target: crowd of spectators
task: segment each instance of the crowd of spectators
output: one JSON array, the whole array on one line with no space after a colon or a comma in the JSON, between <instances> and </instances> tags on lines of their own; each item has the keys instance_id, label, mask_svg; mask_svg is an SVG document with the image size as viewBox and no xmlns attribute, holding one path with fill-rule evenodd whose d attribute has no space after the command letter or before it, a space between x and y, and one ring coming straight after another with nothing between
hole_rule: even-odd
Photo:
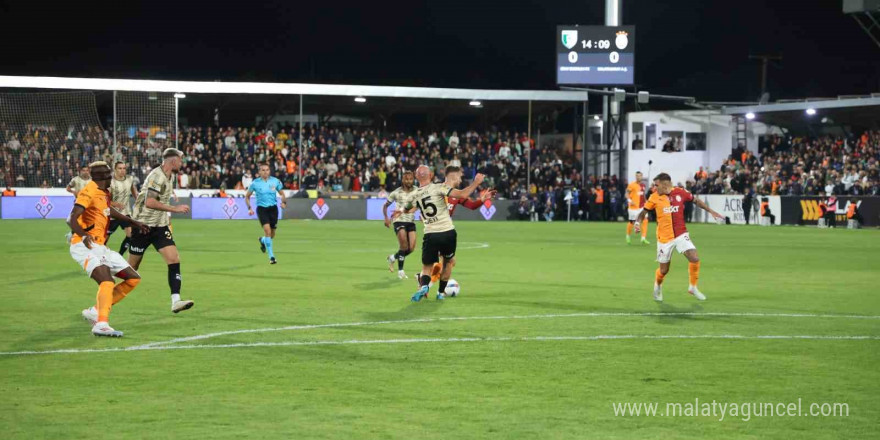
<instances>
[{"instance_id":1,"label":"crowd of spectators","mask_svg":"<svg viewBox=\"0 0 880 440\"><path fill-rule=\"evenodd\" d=\"M177 178L177 188L221 190L247 188L256 176L257 165L265 161L288 189L313 189L322 192L387 193L399 186L402 173L424 163L432 167L440 180L447 165L461 166L466 181L479 172L485 174L487 185L497 188L499 197L517 201L517 212L523 220L584 219L615 219L625 216L625 181L615 176L581 176L581 163L568 151L536 145L524 132L513 130L414 132L381 133L368 128L305 125L300 136L297 127L279 126L269 129L230 127L182 127L177 143L171 129L126 127L120 130L115 150L112 133L99 127L74 127L28 126L15 130L0 125L0 182L9 187L65 187L81 166L95 160L127 162L131 174L140 181L160 160L163 149L176 145L185 153L185 163ZM807 138L772 136L762 139L759 156L747 151L735 151L716 172L701 169L684 185L695 194L743 194L748 187L760 195L831 195L880 195L880 131L869 131L855 138ZM299 169L301 138L303 169Z\"/></svg>"},{"instance_id":2,"label":"crowd of spectators","mask_svg":"<svg viewBox=\"0 0 880 440\"><path fill-rule=\"evenodd\" d=\"M758 195L867 195L880 195L880 131L867 131L859 136L845 137L799 137L767 136L761 139L758 157L749 151L735 151L715 172L708 172L701 167L686 184L691 191L698 194L744 194L749 187Z\"/></svg>"}]
</instances>

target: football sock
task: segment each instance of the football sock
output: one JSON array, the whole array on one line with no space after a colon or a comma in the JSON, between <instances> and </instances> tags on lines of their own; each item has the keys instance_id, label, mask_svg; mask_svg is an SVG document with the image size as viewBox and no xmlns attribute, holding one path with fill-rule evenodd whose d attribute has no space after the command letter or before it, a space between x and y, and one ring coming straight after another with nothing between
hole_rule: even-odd
<instances>
[{"instance_id":1,"label":"football sock","mask_svg":"<svg viewBox=\"0 0 880 440\"><path fill-rule=\"evenodd\" d=\"M442 293L445 294L445 290L448 282L448 280L440 280L439 283L439 288L438 293Z\"/></svg>"},{"instance_id":2,"label":"football sock","mask_svg":"<svg viewBox=\"0 0 880 440\"><path fill-rule=\"evenodd\" d=\"M700 262L690 262L688 267L689 277L689 282L690 286L696 286L699 278Z\"/></svg>"},{"instance_id":3,"label":"football sock","mask_svg":"<svg viewBox=\"0 0 880 440\"><path fill-rule=\"evenodd\" d=\"M646 218L642 220L641 227L641 236L642 238L646 238L648 225L648 219Z\"/></svg>"},{"instance_id":4,"label":"football sock","mask_svg":"<svg viewBox=\"0 0 880 440\"><path fill-rule=\"evenodd\" d=\"M172 297L172 303L180 300L181 280L180 263L175 263L173 264L168 264L168 282L170 289Z\"/></svg>"},{"instance_id":5,"label":"football sock","mask_svg":"<svg viewBox=\"0 0 880 440\"><path fill-rule=\"evenodd\" d=\"M96 300L98 313L98 322L108 322L109 315L113 300L113 292L115 284L111 281L100 282Z\"/></svg>"},{"instance_id":6,"label":"football sock","mask_svg":"<svg viewBox=\"0 0 880 440\"><path fill-rule=\"evenodd\" d=\"M633 223L628 221L626 229L627 233L627 236L631 235L631 234L633 230Z\"/></svg>"},{"instance_id":7,"label":"football sock","mask_svg":"<svg viewBox=\"0 0 880 440\"><path fill-rule=\"evenodd\" d=\"M265 244L267 249L267 251L269 258L275 258L273 250L273 243L272 238L268 237L264 237Z\"/></svg>"},{"instance_id":8,"label":"football sock","mask_svg":"<svg viewBox=\"0 0 880 440\"><path fill-rule=\"evenodd\" d=\"M655 273L655 283L658 285L662 285L663 281L664 281L665 275L661 273L660 269L658 268Z\"/></svg>"},{"instance_id":9,"label":"football sock","mask_svg":"<svg viewBox=\"0 0 880 440\"><path fill-rule=\"evenodd\" d=\"M406 254L405 251L398 251L395 255L398 265L398 270L403 270L404 266L405 258Z\"/></svg>"},{"instance_id":10,"label":"football sock","mask_svg":"<svg viewBox=\"0 0 880 440\"><path fill-rule=\"evenodd\" d=\"M419 280L420 282L420 286L425 286L429 285L431 281L431 277L428 275L421 275Z\"/></svg>"},{"instance_id":11,"label":"football sock","mask_svg":"<svg viewBox=\"0 0 880 440\"><path fill-rule=\"evenodd\" d=\"M114 305L121 301L123 299L139 284L140 280L139 278L131 278L133 279L128 279L121 282L116 285L113 290L112 303Z\"/></svg>"}]
</instances>

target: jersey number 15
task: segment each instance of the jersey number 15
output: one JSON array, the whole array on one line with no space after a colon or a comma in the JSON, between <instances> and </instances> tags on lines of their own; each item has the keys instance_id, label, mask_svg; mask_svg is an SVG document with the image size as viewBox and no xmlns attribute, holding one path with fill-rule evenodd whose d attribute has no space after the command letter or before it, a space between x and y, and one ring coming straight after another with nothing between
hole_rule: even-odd
<instances>
[{"instance_id":1,"label":"jersey number 15","mask_svg":"<svg viewBox=\"0 0 880 440\"><path fill-rule=\"evenodd\" d=\"M420 211L427 217L434 217L437 213L437 209L436 205L430 202L430 196L423 198L421 201L417 201L416 204Z\"/></svg>"}]
</instances>

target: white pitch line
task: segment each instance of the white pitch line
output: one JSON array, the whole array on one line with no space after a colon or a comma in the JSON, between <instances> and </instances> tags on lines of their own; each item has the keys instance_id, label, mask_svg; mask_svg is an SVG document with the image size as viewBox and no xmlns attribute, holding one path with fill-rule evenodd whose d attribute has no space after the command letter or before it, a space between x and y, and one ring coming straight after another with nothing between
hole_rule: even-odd
<instances>
[{"instance_id":1,"label":"white pitch line","mask_svg":"<svg viewBox=\"0 0 880 440\"><path fill-rule=\"evenodd\" d=\"M341 323L284 326L282 327L235 330L197 335L150 343L135 347L144 348L207 339L215 337L240 334L303 330L323 328L356 327L363 326L414 323L441 322L448 321L526 319L545 319L579 317L700 317L746 317L769 318L827 318L850 319L880 319L880 315L846 315L824 314L770 313L736 313L714 312L699 313L695 312L593 312L589 313L555 314L533 315L494 316L450 317L432 318L419 318L415 319Z\"/></svg>"},{"instance_id":2,"label":"white pitch line","mask_svg":"<svg viewBox=\"0 0 880 440\"><path fill-rule=\"evenodd\" d=\"M63 349L36 351L0 352L0 356L16 356L54 354L77 354L146 351L237 348L310 346L341 345L371 345L421 343L489 342L566 341L632 340L676 340L699 339L756 340L880 340L880 336L860 335L744 335L720 334L722 335L603 335L581 336L542 336L532 337L438 338L361 340L326 341L295 341L192 345L152 346L139 346L120 348L90 349Z\"/></svg>"}]
</instances>

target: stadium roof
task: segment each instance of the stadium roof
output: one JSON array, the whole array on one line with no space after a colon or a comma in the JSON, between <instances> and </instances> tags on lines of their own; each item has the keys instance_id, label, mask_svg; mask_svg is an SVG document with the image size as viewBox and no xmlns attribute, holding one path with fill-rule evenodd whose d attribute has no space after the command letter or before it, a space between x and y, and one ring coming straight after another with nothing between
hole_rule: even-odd
<instances>
[{"instance_id":1,"label":"stadium roof","mask_svg":"<svg viewBox=\"0 0 880 440\"><path fill-rule=\"evenodd\" d=\"M0 76L0 87L38 89L104 90L187 93L230 94L307 95L328 96L420 98L462 100L539 101L564 101L583 102L588 100L588 93L581 91L538 90L508 90L375 86L323 84L242 82L180 81L85 78L22 76Z\"/></svg>"},{"instance_id":2,"label":"stadium roof","mask_svg":"<svg viewBox=\"0 0 880 440\"><path fill-rule=\"evenodd\" d=\"M756 120L773 125L795 129L801 129L824 121L828 124L842 125L866 128L875 127L880 121L880 94L859 96L843 96L836 98L811 98L799 100L788 100L771 103L725 107L720 111L724 114L741 116L750 113L755 113ZM807 114L807 109L812 109L816 112L813 116Z\"/></svg>"}]
</instances>

